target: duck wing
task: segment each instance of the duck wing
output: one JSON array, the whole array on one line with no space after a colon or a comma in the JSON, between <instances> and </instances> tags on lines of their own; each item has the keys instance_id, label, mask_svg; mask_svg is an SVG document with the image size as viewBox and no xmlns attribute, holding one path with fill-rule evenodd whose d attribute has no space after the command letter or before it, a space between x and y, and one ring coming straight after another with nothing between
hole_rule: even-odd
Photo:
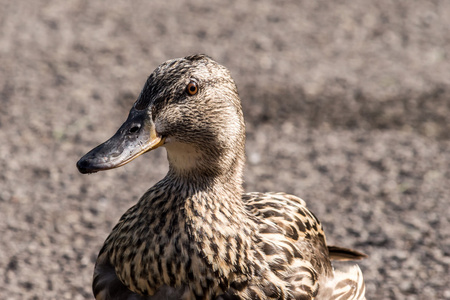
<instances>
[{"instance_id":1,"label":"duck wing","mask_svg":"<svg viewBox=\"0 0 450 300\"><path fill-rule=\"evenodd\" d=\"M305 201L295 196L283 193L249 193L243 195L243 200L250 215L258 225L260 237L258 248L262 251L273 273L282 280L286 282L294 299L339 299L343 300L358 299L364 299L364 283L361 272L357 265L345 271L334 271L330 260L352 260L365 258L365 254L354 250L335 246L327 246L324 232L319 220L315 216L307 207Z\"/></svg>"},{"instance_id":2,"label":"duck wing","mask_svg":"<svg viewBox=\"0 0 450 300\"><path fill-rule=\"evenodd\" d=\"M290 286L291 293L295 299L313 299L319 288L319 278L332 276L333 271L329 257L324 233L320 222L308 208L303 200L295 196L283 193L248 193L243 195L243 200L250 214L258 225L260 237L259 248L263 252L272 272Z\"/></svg>"}]
</instances>

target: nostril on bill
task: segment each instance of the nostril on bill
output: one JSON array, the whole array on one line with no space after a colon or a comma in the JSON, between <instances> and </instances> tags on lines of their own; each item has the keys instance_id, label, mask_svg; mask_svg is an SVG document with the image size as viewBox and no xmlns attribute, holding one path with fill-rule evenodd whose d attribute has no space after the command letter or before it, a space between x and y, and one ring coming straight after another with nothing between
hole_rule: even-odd
<instances>
[{"instance_id":1,"label":"nostril on bill","mask_svg":"<svg viewBox=\"0 0 450 300\"><path fill-rule=\"evenodd\" d=\"M129 133L134 133L138 132L141 126L138 124L136 125L135 125L129 129Z\"/></svg>"}]
</instances>

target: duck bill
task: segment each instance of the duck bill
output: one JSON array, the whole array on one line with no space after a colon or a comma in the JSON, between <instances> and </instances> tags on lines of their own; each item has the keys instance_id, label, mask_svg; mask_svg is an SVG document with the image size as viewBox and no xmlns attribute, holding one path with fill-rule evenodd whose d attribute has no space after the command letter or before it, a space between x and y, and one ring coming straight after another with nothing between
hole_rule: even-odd
<instances>
[{"instance_id":1,"label":"duck bill","mask_svg":"<svg viewBox=\"0 0 450 300\"><path fill-rule=\"evenodd\" d=\"M155 149L164 144L164 139L157 134L152 118L148 115L147 110L137 110L133 108L124 124L119 129L114 136L107 141L93 149L81 158L77 163L77 167L80 172L84 174L107 170L119 167L126 164L142 154L151 150Z\"/></svg>"}]
</instances>

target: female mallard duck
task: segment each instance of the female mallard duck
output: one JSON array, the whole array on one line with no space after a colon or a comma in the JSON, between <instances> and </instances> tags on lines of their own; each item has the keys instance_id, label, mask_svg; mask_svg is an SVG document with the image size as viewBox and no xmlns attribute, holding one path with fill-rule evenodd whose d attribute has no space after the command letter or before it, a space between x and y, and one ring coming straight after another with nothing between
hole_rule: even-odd
<instances>
[{"instance_id":1,"label":"female mallard duck","mask_svg":"<svg viewBox=\"0 0 450 300\"><path fill-rule=\"evenodd\" d=\"M244 161L245 126L240 101L235 84L227 69L203 54L164 62L150 75L138 99L132 108L126 121L111 139L95 148L78 161L77 166L81 173L90 173L122 166L142 154L161 146L166 147L169 163L169 171L165 178L147 191L137 203L124 214L105 242L100 252L95 266L93 288L96 299L323 299L364 299L364 284L360 269L356 266L345 272L334 271L329 259L356 259L362 256L356 251L335 247L327 247L323 230L317 218L308 210L304 201L294 196L281 193L244 193L242 185Z\"/></svg>"}]
</instances>

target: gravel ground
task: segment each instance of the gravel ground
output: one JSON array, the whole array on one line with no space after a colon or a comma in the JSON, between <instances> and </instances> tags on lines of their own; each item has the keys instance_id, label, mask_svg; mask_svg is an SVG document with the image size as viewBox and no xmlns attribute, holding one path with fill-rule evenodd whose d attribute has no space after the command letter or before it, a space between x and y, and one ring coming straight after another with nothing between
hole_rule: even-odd
<instances>
[{"instance_id":1,"label":"gravel ground","mask_svg":"<svg viewBox=\"0 0 450 300\"><path fill-rule=\"evenodd\" d=\"M246 190L251 191L286 191L302 197L323 223L330 243L360 249L371 257L360 263L366 282L368 299L450 299L450 150L450 34L450 1L368 1L204 1L200 0L172 2L166 1L0 1L0 299L92 299L91 280L94 261L102 243L122 213L168 170L164 150L157 150L120 169L88 176L77 173L75 163L83 154L112 135L124 119L147 77L158 64L168 59L196 53L206 53L228 67L236 80L243 102L247 124L247 149Z\"/></svg>"}]
</instances>

